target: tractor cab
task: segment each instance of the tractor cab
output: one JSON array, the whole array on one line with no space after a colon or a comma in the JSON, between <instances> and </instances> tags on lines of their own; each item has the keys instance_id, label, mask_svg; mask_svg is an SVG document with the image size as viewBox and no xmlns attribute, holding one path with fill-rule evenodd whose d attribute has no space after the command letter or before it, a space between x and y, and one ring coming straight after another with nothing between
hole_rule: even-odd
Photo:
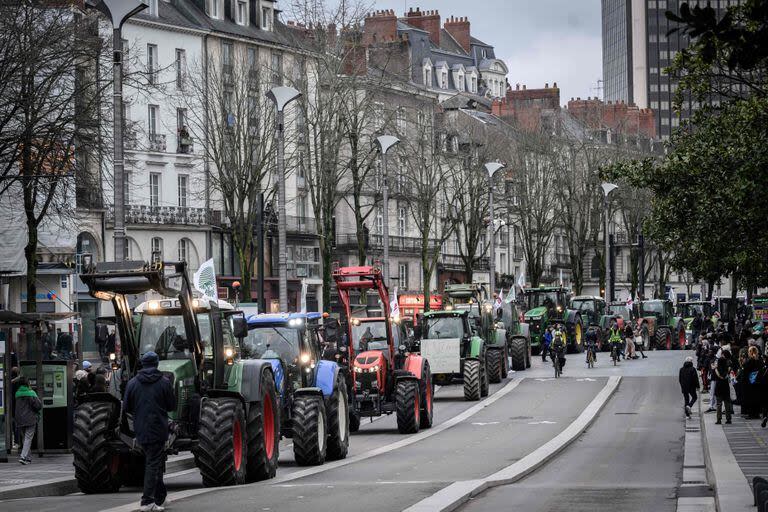
<instances>
[{"instance_id":1,"label":"tractor cab","mask_svg":"<svg viewBox=\"0 0 768 512\"><path fill-rule=\"evenodd\" d=\"M587 321L589 326L599 326L601 318L606 314L606 303L603 298L595 296L576 296L571 299L571 308L580 312L583 319Z\"/></svg>"},{"instance_id":2,"label":"tractor cab","mask_svg":"<svg viewBox=\"0 0 768 512\"><path fill-rule=\"evenodd\" d=\"M640 301L633 303L633 317L644 339L654 339L657 349L683 349L687 343L685 321L680 317L676 317L672 301L664 299L656 299L654 300Z\"/></svg>"},{"instance_id":3,"label":"tractor cab","mask_svg":"<svg viewBox=\"0 0 768 512\"><path fill-rule=\"evenodd\" d=\"M543 335L548 326L557 323L564 324L566 328L566 338L569 350L580 353L583 349L582 337L583 331L582 316L581 312L570 307L570 291L562 287L548 287L542 286L538 288L525 289L524 293L527 310L524 315L525 321L530 325L531 345L535 351L542 351Z\"/></svg>"}]
</instances>

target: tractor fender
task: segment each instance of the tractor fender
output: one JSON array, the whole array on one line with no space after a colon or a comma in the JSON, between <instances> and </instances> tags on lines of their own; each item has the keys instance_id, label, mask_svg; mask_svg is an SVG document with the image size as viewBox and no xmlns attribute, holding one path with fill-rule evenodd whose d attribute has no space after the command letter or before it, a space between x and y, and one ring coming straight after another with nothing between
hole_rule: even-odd
<instances>
[{"instance_id":1,"label":"tractor fender","mask_svg":"<svg viewBox=\"0 0 768 512\"><path fill-rule=\"evenodd\" d=\"M483 351L485 343L483 339L477 336L472 336L470 343L470 354L469 354L471 358L479 358Z\"/></svg>"},{"instance_id":2,"label":"tractor fender","mask_svg":"<svg viewBox=\"0 0 768 512\"><path fill-rule=\"evenodd\" d=\"M566 325L572 325L576 323L576 320L578 316L580 316L578 311L576 310L567 310L566 313L564 320Z\"/></svg>"},{"instance_id":3,"label":"tractor fender","mask_svg":"<svg viewBox=\"0 0 768 512\"><path fill-rule=\"evenodd\" d=\"M275 383L275 388L277 392L278 397L282 400L284 395L285 387L285 372L283 368L282 362L278 359L267 359L271 365L274 377Z\"/></svg>"},{"instance_id":4,"label":"tractor fender","mask_svg":"<svg viewBox=\"0 0 768 512\"><path fill-rule=\"evenodd\" d=\"M411 354L407 356L403 369L411 373L417 380L421 380L426 359L420 355L415 354Z\"/></svg>"},{"instance_id":5,"label":"tractor fender","mask_svg":"<svg viewBox=\"0 0 768 512\"><path fill-rule=\"evenodd\" d=\"M336 381L339 371L339 367L336 362L322 360L318 362L315 377L315 386L322 391L323 397L328 398L333 394Z\"/></svg>"},{"instance_id":6,"label":"tractor fender","mask_svg":"<svg viewBox=\"0 0 768 512\"><path fill-rule=\"evenodd\" d=\"M519 336L523 337L530 341L530 324L526 323L520 323L519 326L519 331L518 336Z\"/></svg>"},{"instance_id":7,"label":"tractor fender","mask_svg":"<svg viewBox=\"0 0 768 512\"><path fill-rule=\"evenodd\" d=\"M323 390L319 387L307 387L305 388L300 388L295 391L294 394L295 397L300 396L324 396Z\"/></svg>"},{"instance_id":8,"label":"tractor fender","mask_svg":"<svg viewBox=\"0 0 768 512\"><path fill-rule=\"evenodd\" d=\"M240 388L242 399L246 402L259 402L261 399L261 378L264 373L268 373L270 378L274 379L275 374L271 360L257 360L242 360L242 379ZM214 396L209 391L209 396Z\"/></svg>"}]
</instances>

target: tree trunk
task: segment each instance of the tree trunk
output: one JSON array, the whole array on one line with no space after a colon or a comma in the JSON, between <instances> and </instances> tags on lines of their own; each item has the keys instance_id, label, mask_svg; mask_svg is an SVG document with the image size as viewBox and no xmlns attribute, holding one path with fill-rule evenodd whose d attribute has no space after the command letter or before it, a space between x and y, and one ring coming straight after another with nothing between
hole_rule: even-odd
<instances>
[{"instance_id":1,"label":"tree trunk","mask_svg":"<svg viewBox=\"0 0 768 512\"><path fill-rule=\"evenodd\" d=\"M36 223L32 220L27 218L28 242L24 249L27 266L26 277L27 305L26 312L36 312L37 276L37 259L36 255L38 244L38 235Z\"/></svg>"}]
</instances>

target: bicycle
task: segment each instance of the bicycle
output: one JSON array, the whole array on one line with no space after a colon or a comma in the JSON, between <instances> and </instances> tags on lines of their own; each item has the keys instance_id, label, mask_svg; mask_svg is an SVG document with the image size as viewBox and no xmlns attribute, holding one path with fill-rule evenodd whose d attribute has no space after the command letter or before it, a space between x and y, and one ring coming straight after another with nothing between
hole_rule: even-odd
<instances>
[{"instance_id":1,"label":"bicycle","mask_svg":"<svg viewBox=\"0 0 768 512\"><path fill-rule=\"evenodd\" d=\"M611 353L611 357L613 361L613 365L616 366L619 360L619 356L618 347L616 343L612 343Z\"/></svg>"},{"instance_id":2,"label":"bicycle","mask_svg":"<svg viewBox=\"0 0 768 512\"><path fill-rule=\"evenodd\" d=\"M588 368L594 368L595 360L595 352L593 347L588 347L587 350L587 364Z\"/></svg>"},{"instance_id":3,"label":"bicycle","mask_svg":"<svg viewBox=\"0 0 768 512\"><path fill-rule=\"evenodd\" d=\"M553 351L551 357L553 361L554 371L555 369L555 378L559 378L561 376L562 372L561 362L560 355L557 351Z\"/></svg>"}]
</instances>

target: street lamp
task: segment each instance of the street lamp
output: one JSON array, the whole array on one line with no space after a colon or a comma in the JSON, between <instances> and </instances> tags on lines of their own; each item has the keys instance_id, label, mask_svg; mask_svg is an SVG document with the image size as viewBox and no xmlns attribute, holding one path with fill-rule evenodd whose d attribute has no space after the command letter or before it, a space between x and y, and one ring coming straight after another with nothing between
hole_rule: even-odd
<instances>
[{"instance_id":1,"label":"street lamp","mask_svg":"<svg viewBox=\"0 0 768 512\"><path fill-rule=\"evenodd\" d=\"M279 283L279 301L280 311L288 312L287 287L287 258L286 193L284 165L284 109L288 103L300 97L302 93L291 87L279 86L271 89L266 95L276 105L276 128L278 191L278 261ZM258 299L263 303L263 296Z\"/></svg>"},{"instance_id":2,"label":"street lamp","mask_svg":"<svg viewBox=\"0 0 768 512\"><path fill-rule=\"evenodd\" d=\"M130 18L148 6L140 0L102 0L95 7L106 15L112 23L113 27L113 126L114 142L113 146L114 184L114 261L123 261L125 253L125 192L124 185L125 177L123 141L123 93L122 89L123 71L122 25Z\"/></svg>"},{"instance_id":3,"label":"street lamp","mask_svg":"<svg viewBox=\"0 0 768 512\"><path fill-rule=\"evenodd\" d=\"M383 203L383 261L384 281L389 287L389 226L388 203L388 179L386 155L389 149L400 142L398 138L388 135L383 135L376 138L376 142L379 147L381 155L381 165L383 181L382 197Z\"/></svg>"},{"instance_id":4,"label":"street lamp","mask_svg":"<svg viewBox=\"0 0 768 512\"><path fill-rule=\"evenodd\" d=\"M610 183L602 183L601 186L604 193L604 230L605 252L605 297L606 301L613 301L613 290L610 285L611 279L610 275L611 271L610 264L610 249L608 229L609 220L608 199L610 193L618 188L617 185Z\"/></svg>"},{"instance_id":5,"label":"street lamp","mask_svg":"<svg viewBox=\"0 0 768 512\"><path fill-rule=\"evenodd\" d=\"M490 162L485 164L489 179L489 204L490 216L489 225L490 255L489 259L490 281L490 295L492 298L495 291L495 240L494 217L493 186L493 178L496 172L504 168L506 165L496 162Z\"/></svg>"}]
</instances>

